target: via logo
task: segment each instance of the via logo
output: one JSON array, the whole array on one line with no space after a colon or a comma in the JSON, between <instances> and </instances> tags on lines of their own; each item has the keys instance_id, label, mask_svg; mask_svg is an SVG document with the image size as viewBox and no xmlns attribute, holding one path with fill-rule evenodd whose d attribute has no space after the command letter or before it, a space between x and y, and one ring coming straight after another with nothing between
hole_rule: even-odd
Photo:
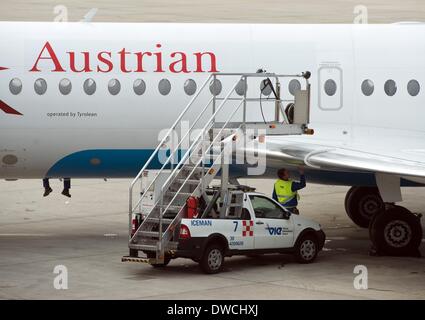
<instances>
[{"instance_id":1,"label":"via logo","mask_svg":"<svg viewBox=\"0 0 425 320\"><path fill-rule=\"evenodd\" d=\"M282 227L271 227L267 224L266 230L268 230L269 234L272 235L281 235L283 234L283 230Z\"/></svg>"}]
</instances>

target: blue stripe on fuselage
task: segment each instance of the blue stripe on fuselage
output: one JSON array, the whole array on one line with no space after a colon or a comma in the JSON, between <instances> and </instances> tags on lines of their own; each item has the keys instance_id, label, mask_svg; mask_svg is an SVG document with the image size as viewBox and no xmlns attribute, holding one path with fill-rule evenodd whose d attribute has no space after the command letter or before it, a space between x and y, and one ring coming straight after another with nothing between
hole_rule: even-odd
<instances>
[{"instance_id":1,"label":"blue stripe on fuselage","mask_svg":"<svg viewBox=\"0 0 425 320\"><path fill-rule=\"evenodd\" d=\"M53 178L71 177L72 178L134 178L151 155L154 149L103 149L101 150L90 150L80 151L69 155L56 162L47 172L46 177ZM334 172L326 171L306 170L307 183L311 182L334 185L342 185L375 186L375 178L373 173ZM246 176L246 167L243 165L232 165L230 168L231 176L238 177ZM258 176L250 176L253 178L264 178L268 177L272 178L276 178L276 169L268 168L264 175ZM156 157L148 169L152 170L162 168L162 163ZM418 186L418 184L402 179L401 186Z\"/></svg>"},{"instance_id":2,"label":"blue stripe on fuselage","mask_svg":"<svg viewBox=\"0 0 425 320\"><path fill-rule=\"evenodd\" d=\"M61 159L50 168L46 176L53 178L64 177L87 178L126 178L136 176L151 155L154 150L150 149L133 150L133 149L125 150L108 149L104 150L90 150L80 151L69 155ZM158 169L162 166L158 158L155 158L150 169Z\"/></svg>"}]
</instances>

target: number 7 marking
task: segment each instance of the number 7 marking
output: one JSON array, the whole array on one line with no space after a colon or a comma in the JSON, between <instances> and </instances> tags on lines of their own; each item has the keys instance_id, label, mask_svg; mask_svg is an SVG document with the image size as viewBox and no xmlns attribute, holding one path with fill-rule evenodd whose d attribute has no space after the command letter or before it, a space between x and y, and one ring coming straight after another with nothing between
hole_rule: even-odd
<instances>
[{"instance_id":1,"label":"number 7 marking","mask_svg":"<svg viewBox=\"0 0 425 320\"><path fill-rule=\"evenodd\" d=\"M234 232L236 232L238 225L238 221L233 221L233 222L235 225Z\"/></svg>"}]
</instances>

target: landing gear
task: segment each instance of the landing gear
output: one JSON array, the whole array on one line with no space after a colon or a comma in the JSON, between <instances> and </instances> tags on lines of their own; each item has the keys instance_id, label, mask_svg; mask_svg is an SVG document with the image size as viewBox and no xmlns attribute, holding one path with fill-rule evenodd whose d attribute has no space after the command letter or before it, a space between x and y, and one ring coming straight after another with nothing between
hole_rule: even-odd
<instances>
[{"instance_id":1,"label":"landing gear","mask_svg":"<svg viewBox=\"0 0 425 320\"><path fill-rule=\"evenodd\" d=\"M420 216L412 213L404 207L393 205L391 205L384 211L379 212L373 219L369 228L370 237L373 244L373 253L380 255L407 256L420 256L419 247L422 240L422 227L420 221Z\"/></svg>"},{"instance_id":2,"label":"landing gear","mask_svg":"<svg viewBox=\"0 0 425 320\"><path fill-rule=\"evenodd\" d=\"M348 192L345 199L345 209L348 215L355 224L361 227L365 228L369 227L369 233L373 246L370 254L379 255L406 256L420 256L419 248L422 240L422 228L420 220L421 216L410 212L409 210L403 207L391 204L385 204L382 199L377 187L352 187Z\"/></svg>"},{"instance_id":3,"label":"landing gear","mask_svg":"<svg viewBox=\"0 0 425 320\"><path fill-rule=\"evenodd\" d=\"M348 215L353 222L360 227L364 228L368 227L372 218L380 212L384 210L385 206L383 201L379 193L378 188L374 187L352 187L347 193L345 200L345 209Z\"/></svg>"}]
</instances>

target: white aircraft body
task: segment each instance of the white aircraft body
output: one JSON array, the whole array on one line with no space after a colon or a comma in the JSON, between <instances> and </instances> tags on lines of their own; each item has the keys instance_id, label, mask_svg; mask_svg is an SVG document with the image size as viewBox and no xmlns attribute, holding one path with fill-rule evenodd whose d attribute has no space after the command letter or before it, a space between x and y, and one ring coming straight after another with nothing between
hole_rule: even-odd
<instances>
[{"instance_id":1,"label":"white aircraft body","mask_svg":"<svg viewBox=\"0 0 425 320\"><path fill-rule=\"evenodd\" d=\"M0 22L0 178L9 179L42 178L95 178L134 177L157 145L159 131L171 125L208 74L215 72L249 73L261 68L273 73L296 74L306 70L311 72L311 98L310 127L315 130L315 135L267 137L268 175L275 175L275 169L296 163L307 165L307 181L353 186L345 198L348 215L359 225L367 228L372 217L384 212L371 229L373 243L391 254L402 254L413 248L418 248L422 237L422 230L414 215L400 206L384 205L401 201L400 186L423 185L425 179L425 24L360 25L153 24ZM290 94L289 80L282 88L284 94Z\"/></svg>"}]
</instances>

